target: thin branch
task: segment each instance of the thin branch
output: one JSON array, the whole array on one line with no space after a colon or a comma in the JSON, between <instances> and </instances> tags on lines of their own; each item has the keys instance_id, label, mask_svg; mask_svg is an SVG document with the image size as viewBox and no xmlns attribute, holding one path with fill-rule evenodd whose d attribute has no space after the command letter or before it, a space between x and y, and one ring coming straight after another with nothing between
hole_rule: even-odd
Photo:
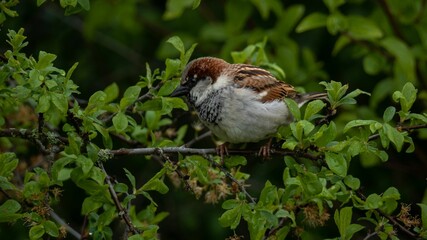
<instances>
[{"instance_id":1,"label":"thin branch","mask_svg":"<svg viewBox=\"0 0 427 240\"><path fill-rule=\"evenodd\" d=\"M388 5L386 0L379 0L378 2L385 13L388 19L393 30L393 31L397 37L403 41L405 41L402 33L399 28L398 24L395 19Z\"/></svg>"},{"instance_id":2,"label":"thin branch","mask_svg":"<svg viewBox=\"0 0 427 240\"><path fill-rule=\"evenodd\" d=\"M81 239L82 238L81 234L74 229L65 222L60 216L56 214L56 212L51 209L50 212L50 216L59 224L64 227L67 231L68 232L77 239Z\"/></svg>"},{"instance_id":3,"label":"thin branch","mask_svg":"<svg viewBox=\"0 0 427 240\"><path fill-rule=\"evenodd\" d=\"M210 131L208 131L194 138L188 142L182 145L182 147L189 147L193 145L195 143L203 139L212 135L212 132Z\"/></svg>"},{"instance_id":4,"label":"thin branch","mask_svg":"<svg viewBox=\"0 0 427 240\"><path fill-rule=\"evenodd\" d=\"M397 126L396 129L400 131L408 131L406 132L413 130L427 128L427 124L418 124L420 125L404 126ZM376 139L381 135L377 134L374 134L370 136L369 135L368 141L370 141Z\"/></svg>"},{"instance_id":5,"label":"thin branch","mask_svg":"<svg viewBox=\"0 0 427 240\"><path fill-rule=\"evenodd\" d=\"M194 194L195 194L194 190L191 187L187 180L188 178L188 176L181 171L177 168L176 167L175 171L179 177L183 182L185 186L186 189L190 191ZM163 167L166 161L174 165L176 165L176 164L172 162L168 156L164 154L164 153L160 148L158 154L160 155L159 160L159 161Z\"/></svg>"},{"instance_id":6,"label":"thin branch","mask_svg":"<svg viewBox=\"0 0 427 240\"><path fill-rule=\"evenodd\" d=\"M199 149L195 148L177 147L165 147L163 148L123 148L115 150L105 150L109 154L116 156L125 155L149 155L158 153L160 150L164 153L177 153L189 155L194 154L200 155L217 154L217 150L215 148ZM319 160L322 156L313 155L309 153L304 152L292 151L287 151L280 149L271 149L271 154L281 156L290 155L288 156L302 157L314 160ZM229 155L254 155L258 154L258 150L237 150L229 149L228 152Z\"/></svg>"},{"instance_id":7,"label":"thin branch","mask_svg":"<svg viewBox=\"0 0 427 240\"><path fill-rule=\"evenodd\" d=\"M362 240L367 240L371 238L372 237L376 236L378 233L376 232L371 232L373 233L368 233L364 239Z\"/></svg>"},{"instance_id":8,"label":"thin branch","mask_svg":"<svg viewBox=\"0 0 427 240\"><path fill-rule=\"evenodd\" d=\"M101 169L106 175L105 183L106 182L107 183L109 190L111 196L118 211L120 217L123 219L127 226L129 230L130 231L134 234L139 234L140 232L134 226L132 222L128 213L127 209L122 206L114 189L113 183L111 182L111 178L106 171L102 163L99 160L98 164Z\"/></svg>"}]
</instances>

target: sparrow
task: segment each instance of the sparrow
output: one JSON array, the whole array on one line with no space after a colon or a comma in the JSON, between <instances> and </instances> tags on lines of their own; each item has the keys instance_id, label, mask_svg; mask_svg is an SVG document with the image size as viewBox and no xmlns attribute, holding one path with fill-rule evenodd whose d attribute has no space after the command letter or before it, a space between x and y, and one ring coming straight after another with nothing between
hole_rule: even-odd
<instances>
[{"instance_id":1,"label":"sparrow","mask_svg":"<svg viewBox=\"0 0 427 240\"><path fill-rule=\"evenodd\" d=\"M258 142L271 137L281 125L287 125L293 121L293 117L284 101L285 98L293 99L300 107L309 101L319 99L326 101L327 93L297 93L293 86L277 79L268 71L259 67L247 64L231 64L221 59L212 57L202 57L193 60L187 64L183 72L180 85L171 93L170 97L186 96L189 104L193 106L203 124L207 126L216 137L223 141L230 143L237 143ZM226 145L222 144L219 149L222 158L224 152L227 153ZM268 148L260 150L260 154L269 156L269 146L265 146ZM271 139L268 144L271 144Z\"/></svg>"}]
</instances>

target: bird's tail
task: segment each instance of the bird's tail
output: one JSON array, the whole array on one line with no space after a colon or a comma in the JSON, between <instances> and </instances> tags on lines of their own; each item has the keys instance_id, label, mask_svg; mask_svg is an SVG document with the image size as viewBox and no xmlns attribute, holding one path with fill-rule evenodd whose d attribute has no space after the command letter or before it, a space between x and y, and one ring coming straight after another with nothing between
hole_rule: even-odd
<instances>
[{"instance_id":1,"label":"bird's tail","mask_svg":"<svg viewBox=\"0 0 427 240\"><path fill-rule=\"evenodd\" d=\"M329 101L328 100L328 96L327 93L321 92L310 92L312 93L308 93L298 94L295 100L297 103L299 107L300 107L306 103L313 100L321 100L325 102Z\"/></svg>"}]
</instances>

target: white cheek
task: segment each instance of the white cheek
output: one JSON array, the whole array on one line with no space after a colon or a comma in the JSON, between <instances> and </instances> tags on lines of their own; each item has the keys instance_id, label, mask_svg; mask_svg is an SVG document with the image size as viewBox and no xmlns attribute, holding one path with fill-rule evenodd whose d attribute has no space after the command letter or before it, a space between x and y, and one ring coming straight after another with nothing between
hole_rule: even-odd
<instances>
[{"instance_id":1,"label":"white cheek","mask_svg":"<svg viewBox=\"0 0 427 240\"><path fill-rule=\"evenodd\" d=\"M216 82L212 85L214 90L217 90L227 86L231 84L229 83L232 83L232 79L228 76L221 76L217 78Z\"/></svg>"}]
</instances>

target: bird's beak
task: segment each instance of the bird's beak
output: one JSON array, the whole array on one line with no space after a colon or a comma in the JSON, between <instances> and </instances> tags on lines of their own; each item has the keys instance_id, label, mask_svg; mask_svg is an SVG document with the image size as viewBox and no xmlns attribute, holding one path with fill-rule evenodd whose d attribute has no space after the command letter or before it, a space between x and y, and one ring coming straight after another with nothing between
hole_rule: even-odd
<instances>
[{"instance_id":1,"label":"bird's beak","mask_svg":"<svg viewBox=\"0 0 427 240\"><path fill-rule=\"evenodd\" d=\"M186 86L181 85L173 91L170 95L172 97L176 97L183 96L187 94L188 94L190 89Z\"/></svg>"}]
</instances>

